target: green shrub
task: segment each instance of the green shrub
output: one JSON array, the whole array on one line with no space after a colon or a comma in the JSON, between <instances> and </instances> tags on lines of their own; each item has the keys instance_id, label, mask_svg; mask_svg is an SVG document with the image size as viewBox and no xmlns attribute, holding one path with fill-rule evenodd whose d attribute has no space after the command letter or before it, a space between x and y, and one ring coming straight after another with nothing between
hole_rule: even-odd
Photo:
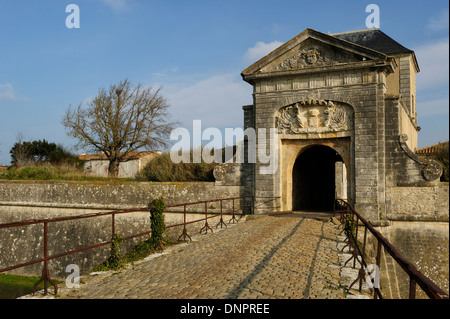
<instances>
[{"instance_id":1,"label":"green shrub","mask_svg":"<svg viewBox=\"0 0 450 319\"><path fill-rule=\"evenodd\" d=\"M55 165L67 164L81 167L83 164L78 158L73 155L62 146L55 143L50 143L44 139L42 140L37 140L29 142L25 141L16 142L10 150L12 165L17 166L44 163L49 163Z\"/></svg>"},{"instance_id":2,"label":"green shrub","mask_svg":"<svg viewBox=\"0 0 450 319\"><path fill-rule=\"evenodd\" d=\"M214 181L213 171L214 167L214 164L208 164L203 162L199 163L173 163L169 153L163 153L152 160L137 174L136 179L140 181L171 182L202 181Z\"/></svg>"}]
</instances>

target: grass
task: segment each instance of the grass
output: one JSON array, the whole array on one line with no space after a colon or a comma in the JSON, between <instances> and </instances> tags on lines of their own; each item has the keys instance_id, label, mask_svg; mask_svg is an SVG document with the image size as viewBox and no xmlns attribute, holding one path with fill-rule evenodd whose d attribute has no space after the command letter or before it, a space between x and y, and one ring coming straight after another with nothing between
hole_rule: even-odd
<instances>
[{"instance_id":1,"label":"grass","mask_svg":"<svg viewBox=\"0 0 450 319\"><path fill-rule=\"evenodd\" d=\"M0 274L0 299L15 299L21 296L29 294L33 292L33 288L36 283L41 278L37 276L25 276L6 274ZM42 282L37 286L37 291L43 289L44 289L44 283ZM57 280L52 279L57 285L62 282ZM52 287L49 283L47 287Z\"/></svg>"},{"instance_id":2,"label":"grass","mask_svg":"<svg viewBox=\"0 0 450 319\"><path fill-rule=\"evenodd\" d=\"M134 178L122 178L100 177L85 172L81 164L52 164L45 162L40 162L29 164L16 168L12 167L5 170L0 170L0 180L59 180L82 181L137 181L144 182L148 181L155 182L178 182L201 181L207 181L211 182L215 181L213 173L216 163L206 163L203 161L200 163L173 163L169 153L164 153L152 159ZM193 158L193 150L191 150L190 158Z\"/></svg>"},{"instance_id":3,"label":"grass","mask_svg":"<svg viewBox=\"0 0 450 319\"><path fill-rule=\"evenodd\" d=\"M68 166L30 166L28 167L22 167L15 169L11 169L4 171L0 171L0 180L60 180L83 181L134 181L134 179L128 178L116 178L100 177L88 174L77 168Z\"/></svg>"}]
</instances>

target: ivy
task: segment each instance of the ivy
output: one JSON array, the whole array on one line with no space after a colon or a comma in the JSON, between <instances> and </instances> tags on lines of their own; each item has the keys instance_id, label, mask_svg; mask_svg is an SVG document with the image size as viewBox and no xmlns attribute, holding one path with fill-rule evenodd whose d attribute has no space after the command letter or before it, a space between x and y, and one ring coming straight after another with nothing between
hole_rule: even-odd
<instances>
[{"instance_id":1,"label":"ivy","mask_svg":"<svg viewBox=\"0 0 450 319\"><path fill-rule=\"evenodd\" d=\"M120 245L122 245L125 241L120 235L116 234L115 233L112 237L111 250L111 254L107 262L108 262L109 268L116 270L122 267L123 263L120 252Z\"/></svg>"},{"instance_id":2,"label":"ivy","mask_svg":"<svg viewBox=\"0 0 450 319\"><path fill-rule=\"evenodd\" d=\"M114 234L111 239L111 251L110 256L106 261L92 269L92 271L98 271L117 270L121 268L126 264L144 258L156 250L162 251L164 246L174 244L170 241L163 238L165 230L164 212L166 207L164 200L162 198L158 198L149 203L151 236L146 240L135 245L125 256L121 256L120 251L120 247L125 241L120 235Z\"/></svg>"},{"instance_id":3,"label":"ivy","mask_svg":"<svg viewBox=\"0 0 450 319\"><path fill-rule=\"evenodd\" d=\"M354 236L356 227L356 223L355 222L351 220L347 220L344 229L345 233L348 238L351 238L351 236Z\"/></svg>"},{"instance_id":4,"label":"ivy","mask_svg":"<svg viewBox=\"0 0 450 319\"><path fill-rule=\"evenodd\" d=\"M163 250L163 235L166 229L165 224L164 218L165 204L164 200L162 198L158 198L153 200L153 201L149 203L150 214L151 230L151 236L150 241L152 246L156 249Z\"/></svg>"},{"instance_id":5,"label":"ivy","mask_svg":"<svg viewBox=\"0 0 450 319\"><path fill-rule=\"evenodd\" d=\"M124 261L120 253L120 247L125 241L120 235L116 234L114 234L111 239L111 245L110 256L106 261L99 265L94 267L91 271L98 271L117 270L123 267L125 263L125 259Z\"/></svg>"}]
</instances>

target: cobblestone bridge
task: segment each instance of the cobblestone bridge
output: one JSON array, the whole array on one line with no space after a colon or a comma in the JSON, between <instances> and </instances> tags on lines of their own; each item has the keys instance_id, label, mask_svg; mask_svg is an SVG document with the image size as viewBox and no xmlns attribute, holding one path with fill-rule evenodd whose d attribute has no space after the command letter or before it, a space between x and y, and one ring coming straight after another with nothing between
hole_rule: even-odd
<instances>
[{"instance_id":1,"label":"cobblestone bridge","mask_svg":"<svg viewBox=\"0 0 450 319\"><path fill-rule=\"evenodd\" d=\"M340 230L330 217L324 218L312 218L299 214L290 214L275 216L252 216L220 231L214 229L214 233L195 236L192 242L173 246L161 254L152 255L117 272L112 271L87 275L82 277L80 287L69 289L63 283L60 287L57 298L109 298L218 299L286 299L290 298L323 299L342 299L348 297L342 285L342 268L338 250Z\"/></svg>"}]
</instances>

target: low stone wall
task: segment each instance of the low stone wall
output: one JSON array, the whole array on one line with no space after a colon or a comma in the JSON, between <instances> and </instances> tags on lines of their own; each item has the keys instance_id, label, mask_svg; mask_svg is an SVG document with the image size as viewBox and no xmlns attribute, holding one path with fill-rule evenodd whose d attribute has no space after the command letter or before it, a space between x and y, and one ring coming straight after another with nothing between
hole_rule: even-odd
<instances>
[{"instance_id":1,"label":"low stone wall","mask_svg":"<svg viewBox=\"0 0 450 319\"><path fill-rule=\"evenodd\" d=\"M423 274L429 278L445 291L449 293L449 224L444 222L423 222L415 221L411 222L401 221L395 221L388 227L382 227L378 229L402 255L407 260L413 263ZM388 276L393 280L395 279L398 285L398 293L396 297L407 299L409 292L409 278L403 269L394 262L389 262ZM417 291L417 298L428 298L418 286ZM386 260L393 259L387 256Z\"/></svg>"},{"instance_id":2,"label":"low stone wall","mask_svg":"<svg viewBox=\"0 0 450 319\"><path fill-rule=\"evenodd\" d=\"M240 186L225 186L217 185L213 182L172 182L164 183L142 182L89 182L67 181L0 181L0 206L13 206L52 207L86 209L125 209L141 207L146 207L151 200L162 196L168 205L208 200L220 198L240 197Z\"/></svg>"},{"instance_id":3,"label":"low stone wall","mask_svg":"<svg viewBox=\"0 0 450 319\"><path fill-rule=\"evenodd\" d=\"M388 220L407 221L430 221L449 222L449 183L440 183L435 186L417 186L391 187L386 190L386 198L388 215L386 216Z\"/></svg>"},{"instance_id":4,"label":"low stone wall","mask_svg":"<svg viewBox=\"0 0 450 319\"><path fill-rule=\"evenodd\" d=\"M144 207L154 198L162 196L168 204L176 204L221 198L239 197L239 186L217 186L213 183L194 182L190 183L148 183L82 182L0 181L0 223L86 214ZM105 216L48 223L48 252L49 256L108 241L112 236L111 216ZM43 258L43 223L6 229L0 229L0 268L6 267ZM49 263L50 274L54 277L64 278L67 264L76 264L83 273L88 272L94 266L104 261L109 255L110 245L100 247L53 259ZM115 218L116 233L124 237L150 231L150 212L135 212L125 214L117 214ZM186 222L204 219L204 204L187 206ZM167 226L183 223L183 214L172 208L165 213L165 221ZM42 262L12 271L12 273L28 275L40 275L42 268ZM182 226L167 229L166 236L176 240L182 232ZM198 233L205 221L187 225L188 235ZM123 254L130 249L136 242L144 240L145 236L128 241L122 248ZM209 215L220 212L220 202L208 204ZM228 212L233 205L232 201L223 201L223 212ZM213 227L221 220L217 217L209 220L209 225ZM241 201L235 200L235 209L240 207ZM223 221L228 222L231 217L225 216Z\"/></svg>"},{"instance_id":5,"label":"low stone wall","mask_svg":"<svg viewBox=\"0 0 450 319\"><path fill-rule=\"evenodd\" d=\"M389 226L377 228L406 259L414 264L424 275L428 277L444 290L449 292L449 183L440 183L434 186L401 186L387 188L386 193L387 211L389 212L386 217ZM395 282L397 287L392 287L393 298L408 298L409 288L409 279L406 273L386 254L387 276L390 276L391 284ZM418 287L417 292L417 298L423 298L427 296Z\"/></svg>"}]
</instances>

